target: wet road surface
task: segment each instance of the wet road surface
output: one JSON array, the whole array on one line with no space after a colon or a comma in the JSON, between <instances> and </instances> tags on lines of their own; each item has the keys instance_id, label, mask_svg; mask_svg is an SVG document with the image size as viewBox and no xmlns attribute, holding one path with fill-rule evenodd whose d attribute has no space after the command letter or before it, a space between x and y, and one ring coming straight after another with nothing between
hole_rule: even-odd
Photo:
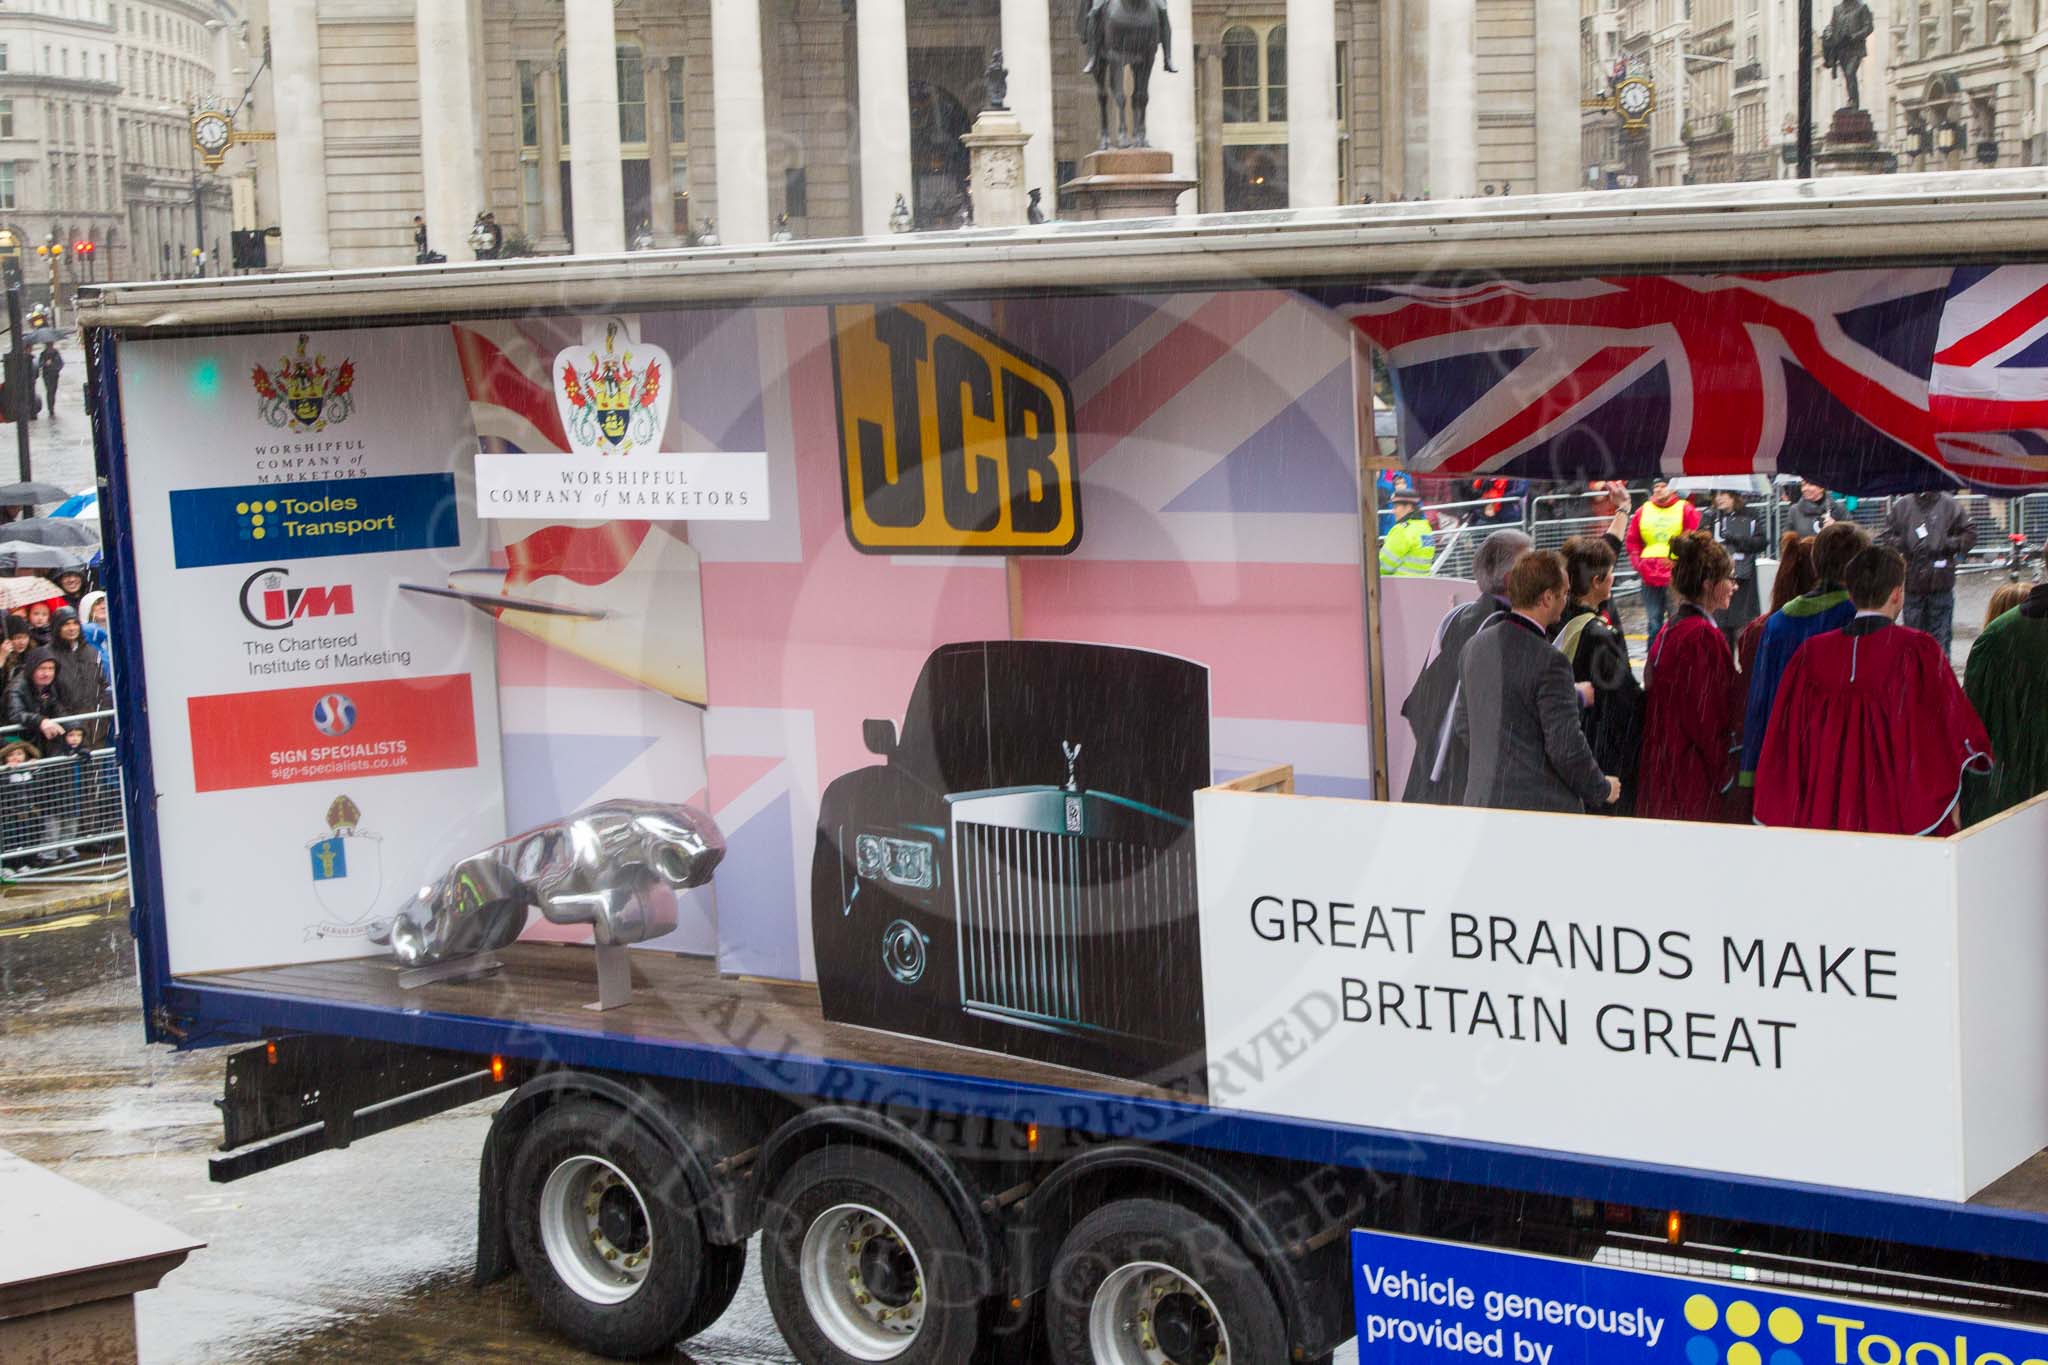
<instances>
[{"instance_id":1,"label":"wet road surface","mask_svg":"<svg viewBox=\"0 0 2048 1365\"><path fill-rule=\"evenodd\" d=\"M546 1330L516 1277L476 1292L468 1278L475 1248L476 1164L492 1106L480 1103L229 1185L210 1184L206 1164L218 1137L222 1052L179 1053L143 1044L124 909L0 925L0 1145L209 1243L157 1289L136 1300L142 1358L151 1362L411 1360L482 1362L595 1360ZM731 1310L676 1358L706 1365L787 1365L790 1361L752 1273Z\"/></svg>"}]
</instances>

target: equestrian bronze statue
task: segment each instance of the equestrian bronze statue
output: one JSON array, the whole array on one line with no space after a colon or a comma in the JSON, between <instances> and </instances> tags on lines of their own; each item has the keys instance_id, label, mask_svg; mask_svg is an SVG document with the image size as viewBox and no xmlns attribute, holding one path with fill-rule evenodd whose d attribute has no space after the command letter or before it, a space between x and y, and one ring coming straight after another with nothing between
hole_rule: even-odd
<instances>
[{"instance_id":1,"label":"equestrian bronze statue","mask_svg":"<svg viewBox=\"0 0 2048 1365\"><path fill-rule=\"evenodd\" d=\"M1094 74L1101 126L1098 149L1148 147L1146 113L1149 102L1149 86L1156 55L1167 72L1177 72L1171 61L1171 23L1165 0L1088 0L1079 8L1079 37L1088 56L1082 72ZM1130 67L1131 89L1127 110L1123 90L1123 69ZM1112 144L1109 113L1112 99L1117 109L1117 134Z\"/></svg>"}]
</instances>

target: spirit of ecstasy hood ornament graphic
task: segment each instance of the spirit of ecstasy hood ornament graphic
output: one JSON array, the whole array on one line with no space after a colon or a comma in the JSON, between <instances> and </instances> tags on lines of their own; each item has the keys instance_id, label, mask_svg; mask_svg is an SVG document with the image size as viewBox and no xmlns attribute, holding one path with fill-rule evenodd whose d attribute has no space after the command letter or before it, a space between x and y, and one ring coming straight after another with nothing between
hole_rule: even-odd
<instances>
[{"instance_id":1,"label":"spirit of ecstasy hood ornament graphic","mask_svg":"<svg viewBox=\"0 0 2048 1365\"><path fill-rule=\"evenodd\" d=\"M1062 739L1061 748L1067 764L1067 773L1064 790L1077 793L1082 790L1078 769L1078 764L1082 751L1082 745Z\"/></svg>"}]
</instances>

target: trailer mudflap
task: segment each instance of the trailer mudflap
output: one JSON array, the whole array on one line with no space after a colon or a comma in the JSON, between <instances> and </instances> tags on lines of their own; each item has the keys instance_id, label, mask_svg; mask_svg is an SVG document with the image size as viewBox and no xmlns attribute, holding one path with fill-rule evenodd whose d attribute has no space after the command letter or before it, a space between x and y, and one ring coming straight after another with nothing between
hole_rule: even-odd
<instances>
[{"instance_id":1,"label":"trailer mudflap","mask_svg":"<svg viewBox=\"0 0 2048 1365\"><path fill-rule=\"evenodd\" d=\"M342 1149L360 1139L515 1088L524 1075L502 1060L449 1051L325 1036L300 1035L275 1038L229 1055L222 1099L223 1153L209 1162L211 1180L221 1184L330 1149Z\"/></svg>"}]
</instances>

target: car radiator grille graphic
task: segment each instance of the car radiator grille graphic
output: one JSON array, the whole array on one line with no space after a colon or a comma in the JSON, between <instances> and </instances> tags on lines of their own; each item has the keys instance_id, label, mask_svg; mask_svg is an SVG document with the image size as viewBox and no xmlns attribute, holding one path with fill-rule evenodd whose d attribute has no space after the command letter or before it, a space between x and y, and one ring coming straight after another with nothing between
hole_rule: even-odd
<instances>
[{"instance_id":1,"label":"car radiator grille graphic","mask_svg":"<svg viewBox=\"0 0 2048 1365\"><path fill-rule=\"evenodd\" d=\"M1182 1032L1159 1017L1161 999L1175 999L1183 1016L1199 978L1183 975L1199 965L1192 839L1181 836L1166 846L966 821L955 810L956 896L962 1002L966 1008L1056 1029L1098 1030L1137 1038L1168 1039Z\"/></svg>"}]
</instances>

